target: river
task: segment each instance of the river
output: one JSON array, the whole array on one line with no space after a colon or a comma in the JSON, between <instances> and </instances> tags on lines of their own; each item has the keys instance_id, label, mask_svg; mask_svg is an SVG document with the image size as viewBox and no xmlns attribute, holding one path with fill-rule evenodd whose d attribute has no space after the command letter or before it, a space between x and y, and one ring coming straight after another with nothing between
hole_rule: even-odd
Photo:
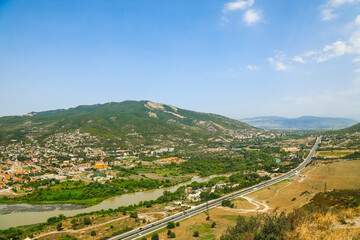
<instances>
[{"instance_id":1,"label":"river","mask_svg":"<svg viewBox=\"0 0 360 240\"><path fill-rule=\"evenodd\" d=\"M154 200L163 195L164 190L173 192L180 187L188 184L194 181L201 182L205 182L212 178L220 176L229 176L232 174L227 174L225 175L214 175L202 178L194 178L190 181L179 184L171 187L158 189L149 190L121 195L109 198L96 205L85 208L75 204L27 204L23 203L13 204L0 204L0 229L6 229L10 227L14 227L39 223L44 222L49 218L63 214L66 216L73 216L77 214L109 209L115 209L121 206L125 206L137 204L141 201Z\"/></svg>"}]
</instances>

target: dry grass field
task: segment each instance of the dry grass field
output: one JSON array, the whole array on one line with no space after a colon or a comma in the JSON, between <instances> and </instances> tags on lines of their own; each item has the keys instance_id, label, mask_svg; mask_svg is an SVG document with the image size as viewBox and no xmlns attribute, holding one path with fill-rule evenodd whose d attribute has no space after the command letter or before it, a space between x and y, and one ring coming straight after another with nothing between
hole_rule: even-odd
<instances>
[{"instance_id":1,"label":"dry grass field","mask_svg":"<svg viewBox=\"0 0 360 240\"><path fill-rule=\"evenodd\" d=\"M356 189L360 188L360 160L355 161L341 161L328 164L320 163L312 165L303 170L300 176L296 175L284 181L265 189L263 189L245 196L271 207L270 212L275 210L280 211L289 212L306 204L318 192L324 191L325 183L328 191L335 189ZM176 235L176 239L219 239L229 226L235 225L236 218L240 215L249 216L259 214L264 207L260 205L259 211L244 211L247 209L256 209L256 205L242 199L232 201L236 204L234 209L220 207L209 210L210 221L206 219L207 215L203 213L181 222L179 227L176 227L173 231ZM320 231L314 235L311 234L307 231L314 231L315 227L306 228L304 224L297 229L304 239L308 236L313 236L308 239L334 239L343 236L341 239L354 239L350 236L357 236L358 229L337 227L331 233L330 238L323 237L325 233ZM325 215L327 216L319 216L317 225L325 226L328 223L338 227L339 223L334 216ZM166 229L163 232L159 233L160 239L168 239ZM199 231L200 237L196 238L192 236L194 231ZM210 228L212 222L216 222L216 228ZM355 216L348 213L349 218ZM298 238L292 234L291 238Z\"/></svg>"},{"instance_id":2,"label":"dry grass field","mask_svg":"<svg viewBox=\"0 0 360 240\"><path fill-rule=\"evenodd\" d=\"M332 151L318 151L316 154L316 156L328 158L334 158L343 157L350 154L355 152L355 150L336 150Z\"/></svg>"}]
</instances>

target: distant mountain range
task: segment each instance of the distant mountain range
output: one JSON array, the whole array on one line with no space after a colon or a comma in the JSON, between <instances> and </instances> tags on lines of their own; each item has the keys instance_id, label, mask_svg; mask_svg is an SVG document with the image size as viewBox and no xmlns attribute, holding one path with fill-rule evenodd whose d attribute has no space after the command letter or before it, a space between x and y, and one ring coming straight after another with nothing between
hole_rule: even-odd
<instances>
[{"instance_id":1,"label":"distant mountain range","mask_svg":"<svg viewBox=\"0 0 360 240\"><path fill-rule=\"evenodd\" d=\"M228 144L232 140L231 135L234 131L243 130L250 130L254 128L247 124L239 121L214 114L198 112L182 109L169 105L147 101L125 101L123 102L111 102L104 104L88 105L84 105L72 108L66 110L62 109L42 112L32 112L22 116L14 116L0 117L0 141L8 141L12 139L22 139L20 140L34 139L41 141L57 133L65 133L77 130L89 133L113 144L126 147L132 147L142 145L169 146L177 146L214 147Z\"/></svg>"},{"instance_id":2,"label":"distant mountain range","mask_svg":"<svg viewBox=\"0 0 360 240\"><path fill-rule=\"evenodd\" d=\"M261 117L258 117L242 119L240 120L251 125L255 127L267 129L301 129L305 130L316 129L339 129L346 128L353 125L357 123L358 121L352 119L342 118L317 117L311 116L305 116L297 118L289 118L274 116L265 116Z\"/></svg>"}]
</instances>

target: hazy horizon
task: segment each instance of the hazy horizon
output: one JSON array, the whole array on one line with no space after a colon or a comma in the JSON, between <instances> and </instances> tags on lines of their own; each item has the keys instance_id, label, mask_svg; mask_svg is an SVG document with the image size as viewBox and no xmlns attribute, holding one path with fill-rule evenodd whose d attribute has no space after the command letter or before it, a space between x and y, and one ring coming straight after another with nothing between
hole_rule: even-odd
<instances>
[{"instance_id":1,"label":"hazy horizon","mask_svg":"<svg viewBox=\"0 0 360 240\"><path fill-rule=\"evenodd\" d=\"M264 116L298 117L303 116L338 117L360 120L360 85L360 0L288 1L284 0L266 1L262 0L204 1L111 1L101 2L93 0L81 1L0 1L0 82L3 90L0 96L0 116L21 115L34 111L36 112L109 102L109 101L140 100L146 99L195 111L214 113L237 119Z\"/></svg>"}]
</instances>

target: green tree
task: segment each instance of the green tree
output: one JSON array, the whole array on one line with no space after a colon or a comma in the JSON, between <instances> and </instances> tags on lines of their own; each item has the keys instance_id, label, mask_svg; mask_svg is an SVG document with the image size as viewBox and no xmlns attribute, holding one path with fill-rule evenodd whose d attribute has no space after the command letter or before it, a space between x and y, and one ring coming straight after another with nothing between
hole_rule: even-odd
<instances>
[{"instance_id":1,"label":"green tree","mask_svg":"<svg viewBox=\"0 0 360 240\"><path fill-rule=\"evenodd\" d=\"M169 234L169 238L176 238L176 234L174 232L171 232L170 236Z\"/></svg>"},{"instance_id":2,"label":"green tree","mask_svg":"<svg viewBox=\"0 0 360 240\"><path fill-rule=\"evenodd\" d=\"M159 235L156 233L152 235L151 240L159 240Z\"/></svg>"},{"instance_id":3,"label":"green tree","mask_svg":"<svg viewBox=\"0 0 360 240\"><path fill-rule=\"evenodd\" d=\"M90 233L91 236L96 236L96 231L91 231L91 235Z\"/></svg>"},{"instance_id":4,"label":"green tree","mask_svg":"<svg viewBox=\"0 0 360 240\"><path fill-rule=\"evenodd\" d=\"M175 227L175 223L173 222L168 222L167 227L169 229L174 229Z\"/></svg>"},{"instance_id":5,"label":"green tree","mask_svg":"<svg viewBox=\"0 0 360 240\"><path fill-rule=\"evenodd\" d=\"M59 222L57 225L57 230L60 231L62 230L62 222Z\"/></svg>"},{"instance_id":6,"label":"green tree","mask_svg":"<svg viewBox=\"0 0 360 240\"><path fill-rule=\"evenodd\" d=\"M214 221L211 226L211 228L215 228L216 224Z\"/></svg>"},{"instance_id":7,"label":"green tree","mask_svg":"<svg viewBox=\"0 0 360 240\"><path fill-rule=\"evenodd\" d=\"M131 214L130 212L130 217L133 218L137 218L138 216L137 212L132 212Z\"/></svg>"},{"instance_id":8,"label":"green tree","mask_svg":"<svg viewBox=\"0 0 360 240\"><path fill-rule=\"evenodd\" d=\"M194 231L193 236L194 237L199 237L199 232L198 231Z\"/></svg>"},{"instance_id":9,"label":"green tree","mask_svg":"<svg viewBox=\"0 0 360 240\"><path fill-rule=\"evenodd\" d=\"M83 221L85 225L90 225L91 223L91 221L89 217L85 217Z\"/></svg>"}]
</instances>

